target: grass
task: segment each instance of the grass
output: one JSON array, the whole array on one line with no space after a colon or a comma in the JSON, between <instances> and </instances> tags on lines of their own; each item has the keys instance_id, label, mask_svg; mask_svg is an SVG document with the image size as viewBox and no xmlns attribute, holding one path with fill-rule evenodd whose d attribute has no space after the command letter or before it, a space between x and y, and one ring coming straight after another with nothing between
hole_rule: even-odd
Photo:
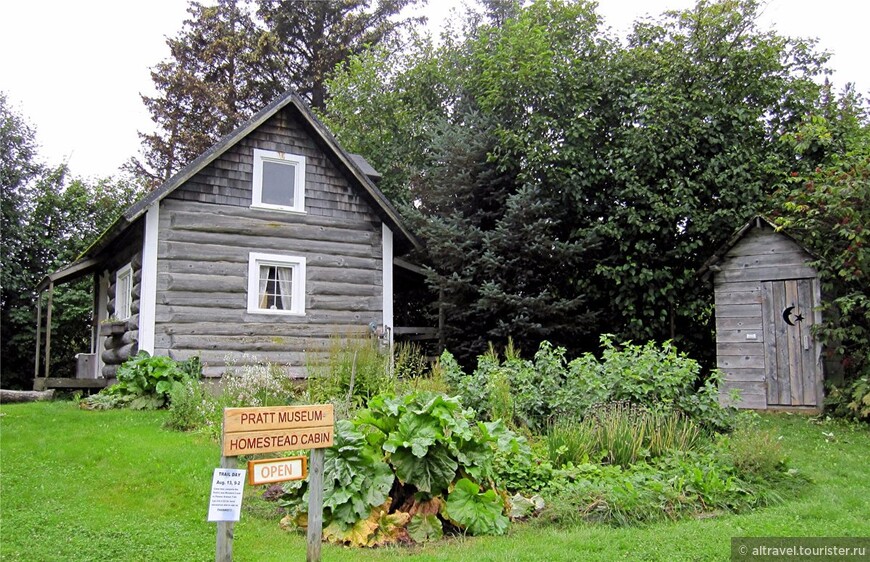
<instances>
[{"instance_id":1,"label":"grass","mask_svg":"<svg viewBox=\"0 0 870 562\"><path fill-rule=\"evenodd\" d=\"M205 522L212 472L220 459L217 445L201 437L162 429L166 412L82 411L70 402L3 405L0 411L0 560L196 561L214 559L215 524ZM506 537L454 538L423 547L359 550L323 545L323 560L511 561L572 560L729 560L731 536L870 536L870 473L866 466L870 437L867 427L831 422L817 423L800 415L763 415L760 425L776 432L793 465L813 482L781 505L745 514L626 528L585 525L564 529L515 524ZM236 560L272 561L304 559L305 537L280 530L267 505L252 497L246 500L241 522L236 526L234 552Z\"/></svg>"}]
</instances>

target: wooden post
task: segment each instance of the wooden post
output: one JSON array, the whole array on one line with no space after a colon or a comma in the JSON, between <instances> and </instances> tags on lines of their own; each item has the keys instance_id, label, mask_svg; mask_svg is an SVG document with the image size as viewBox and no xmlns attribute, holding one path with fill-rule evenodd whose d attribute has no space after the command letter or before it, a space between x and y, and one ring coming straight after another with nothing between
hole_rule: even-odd
<instances>
[{"instance_id":1,"label":"wooden post","mask_svg":"<svg viewBox=\"0 0 870 562\"><path fill-rule=\"evenodd\" d=\"M307 541L307 562L320 562L321 558L322 527L323 521L323 485L325 449L319 448L311 450L311 462L309 468L309 495Z\"/></svg>"},{"instance_id":2,"label":"wooden post","mask_svg":"<svg viewBox=\"0 0 870 562\"><path fill-rule=\"evenodd\" d=\"M49 377L50 365L50 355L51 341L52 319L53 295L53 281L51 281L48 288L48 297L46 317L45 357L44 361L45 377Z\"/></svg>"},{"instance_id":3,"label":"wooden post","mask_svg":"<svg viewBox=\"0 0 870 562\"><path fill-rule=\"evenodd\" d=\"M234 533L234 522L221 521L217 523L216 554L215 562L232 562L232 552ZM233 469L237 467L237 456L221 456L220 468L231 468Z\"/></svg>"},{"instance_id":4,"label":"wooden post","mask_svg":"<svg viewBox=\"0 0 870 562\"><path fill-rule=\"evenodd\" d=\"M42 292L39 292L37 298L37 312L36 335L35 369L34 372L34 384L37 384L35 379L39 378L40 370L40 364L41 338L42 340L41 331L41 326L42 320L41 316L42 310Z\"/></svg>"}]
</instances>

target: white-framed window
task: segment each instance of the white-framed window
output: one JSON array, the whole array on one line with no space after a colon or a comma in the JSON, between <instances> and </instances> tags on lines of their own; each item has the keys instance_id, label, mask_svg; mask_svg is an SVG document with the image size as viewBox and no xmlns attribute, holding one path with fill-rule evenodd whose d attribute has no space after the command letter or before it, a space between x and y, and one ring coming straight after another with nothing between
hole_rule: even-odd
<instances>
[{"instance_id":1,"label":"white-framed window","mask_svg":"<svg viewBox=\"0 0 870 562\"><path fill-rule=\"evenodd\" d=\"M116 275L115 292L115 306L114 315L120 320L125 320L131 317L132 299L133 273L131 264L127 264L117 271Z\"/></svg>"},{"instance_id":2,"label":"white-framed window","mask_svg":"<svg viewBox=\"0 0 870 562\"><path fill-rule=\"evenodd\" d=\"M303 257L251 252L249 256L248 281L248 312L254 313L292 315L305 315L305 293L306 261Z\"/></svg>"},{"instance_id":3,"label":"white-framed window","mask_svg":"<svg viewBox=\"0 0 870 562\"><path fill-rule=\"evenodd\" d=\"M304 156L265 150L254 149L253 182L253 190L252 207L258 208L298 212L304 212L305 164L306 160Z\"/></svg>"}]
</instances>

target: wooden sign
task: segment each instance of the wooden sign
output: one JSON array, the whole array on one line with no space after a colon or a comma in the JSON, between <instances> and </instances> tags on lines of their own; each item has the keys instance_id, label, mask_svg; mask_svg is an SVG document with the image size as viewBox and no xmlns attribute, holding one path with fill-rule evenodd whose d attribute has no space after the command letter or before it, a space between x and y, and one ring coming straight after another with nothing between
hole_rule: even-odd
<instances>
[{"instance_id":1,"label":"wooden sign","mask_svg":"<svg viewBox=\"0 0 870 562\"><path fill-rule=\"evenodd\" d=\"M317 405L238 408L224 408L221 468L236 468L237 456L242 455L301 449L312 449L309 482L310 492L308 514L308 544L307 561L320 561L320 545L322 534L324 449L332 446L334 429L334 407L330 404ZM305 457L299 457L302 461L301 476L295 477L298 466L292 458L255 461L249 475L252 484L305 478L307 470ZM215 561L222 562L232 562L233 521L218 521ZM259 475L255 474L258 466L290 460L290 464L273 464L274 468L262 468ZM267 480L280 475L281 480ZM293 478L284 478L289 473ZM261 476L268 479L259 480Z\"/></svg>"},{"instance_id":2,"label":"wooden sign","mask_svg":"<svg viewBox=\"0 0 870 562\"><path fill-rule=\"evenodd\" d=\"M226 408L224 412L224 432L229 433L245 431L261 431L279 429L291 429L327 426L332 427L334 423L334 409L332 404L321 404L319 405L233 408Z\"/></svg>"},{"instance_id":3,"label":"wooden sign","mask_svg":"<svg viewBox=\"0 0 870 562\"><path fill-rule=\"evenodd\" d=\"M284 458L256 460L248 461L248 483L251 485L258 485L305 479L307 475L307 457L301 456Z\"/></svg>"},{"instance_id":4,"label":"wooden sign","mask_svg":"<svg viewBox=\"0 0 870 562\"><path fill-rule=\"evenodd\" d=\"M333 443L334 409L332 404L319 405L242 408L226 408L224 415L223 456L233 456L303 449L329 448Z\"/></svg>"}]
</instances>

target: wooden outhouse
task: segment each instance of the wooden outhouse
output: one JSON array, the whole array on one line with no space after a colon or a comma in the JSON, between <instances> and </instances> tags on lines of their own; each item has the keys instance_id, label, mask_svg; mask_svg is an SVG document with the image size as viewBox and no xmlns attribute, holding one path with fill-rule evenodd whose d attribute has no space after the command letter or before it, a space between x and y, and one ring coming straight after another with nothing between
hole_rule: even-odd
<instances>
[{"instance_id":1,"label":"wooden outhouse","mask_svg":"<svg viewBox=\"0 0 870 562\"><path fill-rule=\"evenodd\" d=\"M700 272L704 278L713 280L715 300L717 366L725 374L719 400L742 408L772 409L821 410L824 378L821 346L812 333L813 325L820 323L820 286L816 271L810 264L814 257L794 239L759 215L747 223L706 263ZM740 391L736 401L732 400L733 390Z\"/></svg>"},{"instance_id":2,"label":"wooden outhouse","mask_svg":"<svg viewBox=\"0 0 870 562\"><path fill-rule=\"evenodd\" d=\"M346 152L296 93L288 93L274 101L130 208L74 263L48 276L39 288L50 293L53 286L91 274L95 289L93 336L89 377L111 379L120 363L140 350L181 359L200 356L206 376L220 376L228 366L267 361L283 367L292 375L303 375L307 356L327 349L331 337L368 330L391 343L394 332L394 269L398 257L421 245L376 184L377 174L363 158ZM49 379L50 330L46 330L44 372L37 353L37 379ZM45 321L50 325L50 304Z\"/></svg>"}]
</instances>

